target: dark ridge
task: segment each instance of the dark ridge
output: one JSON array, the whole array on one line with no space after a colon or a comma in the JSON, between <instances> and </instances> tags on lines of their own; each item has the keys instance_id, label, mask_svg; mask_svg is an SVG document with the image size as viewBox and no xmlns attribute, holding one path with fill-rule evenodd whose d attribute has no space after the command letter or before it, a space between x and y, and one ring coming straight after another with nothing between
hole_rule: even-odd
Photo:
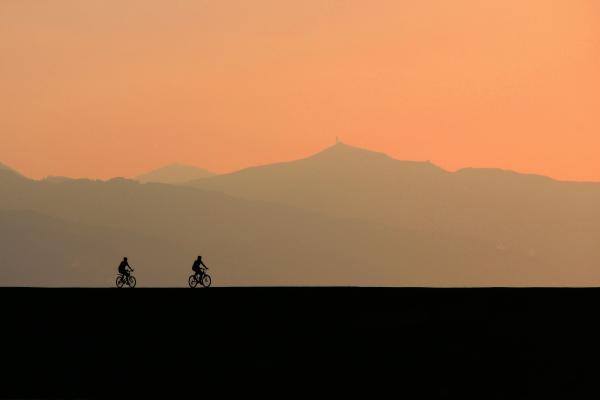
<instances>
[{"instance_id":1,"label":"dark ridge","mask_svg":"<svg viewBox=\"0 0 600 400\"><path fill-rule=\"evenodd\" d=\"M333 390L336 394L361 392L371 395L392 391L413 397L455 398L474 395L480 398L542 398L552 395L571 396L595 391L600 366L591 362L600 356L599 329L595 316L600 302L600 289L447 289L315 288L212 288L208 289L0 289L0 300L3 305L3 367L0 397L51 397L106 398L150 395L201 396L214 391L222 397L239 392L245 395L258 394L322 393Z\"/></svg>"},{"instance_id":2,"label":"dark ridge","mask_svg":"<svg viewBox=\"0 0 600 400\"><path fill-rule=\"evenodd\" d=\"M23 178L24 178L22 174L21 174L16 170L2 163L0 163L0 174L6 175L10 175L17 176Z\"/></svg>"},{"instance_id":3,"label":"dark ridge","mask_svg":"<svg viewBox=\"0 0 600 400\"><path fill-rule=\"evenodd\" d=\"M187 165L175 163L151 171L137 176L133 179L143 183L147 183L152 182L152 183L175 184L182 184L193 180L207 178L215 175L214 173L205 169Z\"/></svg>"}]
</instances>

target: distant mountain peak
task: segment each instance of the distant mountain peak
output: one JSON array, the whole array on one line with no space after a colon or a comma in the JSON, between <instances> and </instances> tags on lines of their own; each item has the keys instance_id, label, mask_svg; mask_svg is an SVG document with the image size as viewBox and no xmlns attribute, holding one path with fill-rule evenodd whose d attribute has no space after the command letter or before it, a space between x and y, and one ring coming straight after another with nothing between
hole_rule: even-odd
<instances>
[{"instance_id":1,"label":"distant mountain peak","mask_svg":"<svg viewBox=\"0 0 600 400\"><path fill-rule=\"evenodd\" d=\"M11 168L0 162L0 170L7 170L14 171Z\"/></svg>"},{"instance_id":2,"label":"distant mountain peak","mask_svg":"<svg viewBox=\"0 0 600 400\"><path fill-rule=\"evenodd\" d=\"M378 152L363 148L347 144L340 141L337 141L335 144L324 149L308 158L317 157L358 157L362 156L383 158L392 159L382 152Z\"/></svg>"},{"instance_id":3,"label":"distant mountain peak","mask_svg":"<svg viewBox=\"0 0 600 400\"><path fill-rule=\"evenodd\" d=\"M315 154L304 159L306 161L311 161L329 165L361 166L365 168L391 168L401 166L405 168L415 168L427 171L441 172L445 173L446 171L434 164L430 160L418 161L396 159L382 152L375 151L347 144L338 140L334 145L330 146Z\"/></svg>"},{"instance_id":4,"label":"distant mountain peak","mask_svg":"<svg viewBox=\"0 0 600 400\"><path fill-rule=\"evenodd\" d=\"M0 163L0 171L3 171L11 173L20 177L22 177L22 174L21 174L16 170L6 165L7 164Z\"/></svg>"},{"instance_id":5,"label":"distant mountain peak","mask_svg":"<svg viewBox=\"0 0 600 400\"><path fill-rule=\"evenodd\" d=\"M145 183L182 184L194 180L214 176L215 174L205 169L179 163L173 163L138 176L132 179Z\"/></svg>"}]
</instances>

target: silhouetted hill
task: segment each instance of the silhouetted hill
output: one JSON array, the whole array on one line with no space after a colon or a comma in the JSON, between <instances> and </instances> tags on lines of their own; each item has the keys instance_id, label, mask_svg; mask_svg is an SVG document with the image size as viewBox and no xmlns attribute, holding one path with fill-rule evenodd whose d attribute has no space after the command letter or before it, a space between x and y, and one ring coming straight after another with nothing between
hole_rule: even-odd
<instances>
[{"instance_id":1,"label":"silhouetted hill","mask_svg":"<svg viewBox=\"0 0 600 400\"><path fill-rule=\"evenodd\" d=\"M174 272L170 274L165 273L166 266L183 262L183 249L179 245L163 238L159 239L136 233L94 225L76 223L26 210L0 210L0 286L42 285L47 286L114 286L117 265L122 257L128 254L135 254L134 269L138 264L143 266L138 273L138 277L145 285L176 285L186 278L185 271Z\"/></svg>"},{"instance_id":2,"label":"silhouetted hill","mask_svg":"<svg viewBox=\"0 0 600 400\"><path fill-rule=\"evenodd\" d=\"M428 162L399 161L382 154L357 148L340 143L310 157L295 161L250 168L228 174L191 182L192 186L218 191L244 198L277 202L342 216L363 217L366 212L370 215L381 213L380 221L387 221L401 210L402 205L389 198L389 191L405 198L410 192L429 190L444 180L448 173ZM429 202L434 200L427 197L435 197L434 191L418 202ZM372 209L375 205L381 209Z\"/></svg>"},{"instance_id":3,"label":"silhouetted hill","mask_svg":"<svg viewBox=\"0 0 600 400\"><path fill-rule=\"evenodd\" d=\"M523 265L506 265L520 279L541 284L557 284L569 282L598 282L600 275L595 272L600 264L600 248L596 245L600 233L600 183L561 182L540 176L522 174L496 169L464 169L453 173L445 171L427 162L411 162L395 160L385 155L341 144L337 144L313 156L301 160L253 168L193 182L192 186L224 193L248 199L274 202L317 211L331 216L348 217L408 229L469 237L493 243L500 253L511 249L529 260Z\"/></svg>"},{"instance_id":4,"label":"silhouetted hill","mask_svg":"<svg viewBox=\"0 0 600 400\"><path fill-rule=\"evenodd\" d=\"M138 182L118 177L109 181L71 180L60 182L34 181L0 170L0 211L26 210L35 212L36 217L26 215L6 217L0 239L13 237L15 249L21 241L29 244L4 262L10 266L20 257L33 265L52 264L56 279L75 284L63 253L76 252L71 245L80 237L81 258L101 259L96 268L107 268L85 284L105 283L120 258L126 254L133 263L149 273L139 284L184 285L193 259L201 253L212 268L216 285L415 285L442 286L465 285L499 286L512 285L592 285L600 281L600 251L597 244L600 233L600 184L561 182L543 177L499 170L467 169L449 173L427 162L399 161L378 153L339 144L306 159L248 169L236 173L197 180L194 187ZM20 217L32 231L49 232L55 252L37 259L35 248L45 249L44 235L14 235ZM48 282L37 275L5 276L3 283L18 282L43 285ZM110 241L110 237L121 237L122 248ZM111 261L100 258L99 254L110 254ZM60 232L72 232L63 238Z\"/></svg>"},{"instance_id":5,"label":"silhouetted hill","mask_svg":"<svg viewBox=\"0 0 600 400\"><path fill-rule=\"evenodd\" d=\"M22 176L19 172L12 168L4 164L0 163L0 173L3 174L11 174L15 175Z\"/></svg>"},{"instance_id":6,"label":"silhouetted hill","mask_svg":"<svg viewBox=\"0 0 600 400\"><path fill-rule=\"evenodd\" d=\"M190 182L192 186L218 191L245 198L272 201L347 216L360 217L353 214L364 206L371 206L374 199L385 199L381 191L392 190L407 192L442 180L448 173L428 162L397 161L385 155L357 148L340 143L310 157L295 161L250 168L236 172Z\"/></svg>"},{"instance_id":7,"label":"silhouetted hill","mask_svg":"<svg viewBox=\"0 0 600 400\"><path fill-rule=\"evenodd\" d=\"M204 256L217 285L413 285L494 284L511 282L512 277L501 268L505 264L518 263L518 256L509 251L501 254L490 243L458 236L393 227L350 219L333 217L284 205L239 199L218 193L174 185L142 184L124 179L105 181L75 180L56 183L21 180L0 182L0 210L31 210L60 220L20 214L5 217L0 238L13 237L13 247L22 250L8 253L4 266L27 263L40 268L47 265L54 275L52 283L76 284L70 277L73 271L71 253L77 253L76 260L87 260L101 271L82 282L86 284L102 284L115 274L116 263L126 254L138 269L140 284L185 285L194 258L199 254ZM15 272L15 276L5 273L3 284L17 283L43 285L49 282L41 275ZM54 248L52 254L37 258L36 248ZM14 234L15 226L25 227L21 235ZM28 231L43 233L28 235Z\"/></svg>"},{"instance_id":8,"label":"silhouetted hill","mask_svg":"<svg viewBox=\"0 0 600 400\"><path fill-rule=\"evenodd\" d=\"M182 184L197 179L209 177L215 175L211 172L201 168L179 164L173 164L166 166L138 176L133 179L143 183L151 182L155 183L176 184Z\"/></svg>"},{"instance_id":9,"label":"silhouetted hill","mask_svg":"<svg viewBox=\"0 0 600 400\"><path fill-rule=\"evenodd\" d=\"M72 178L61 176L48 176L43 179L45 182L56 183L60 183L74 179Z\"/></svg>"}]
</instances>

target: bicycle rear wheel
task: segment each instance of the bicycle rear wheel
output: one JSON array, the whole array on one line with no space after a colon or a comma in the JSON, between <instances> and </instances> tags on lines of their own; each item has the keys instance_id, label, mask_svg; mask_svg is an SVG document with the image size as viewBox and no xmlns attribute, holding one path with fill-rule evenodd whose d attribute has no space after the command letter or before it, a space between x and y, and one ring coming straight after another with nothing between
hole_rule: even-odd
<instances>
[{"instance_id":1,"label":"bicycle rear wheel","mask_svg":"<svg viewBox=\"0 0 600 400\"><path fill-rule=\"evenodd\" d=\"M120 275L118 275L116 279L116 284L117 288L122 288L124 284L124 280L122 276Z\"/></svg>"},{"instance_id":2,"label":"bicycle rear wheel","mask_svg":"<svg viewBox=\"0 0 600 400\"><path fill-rule=\"evenodd\" d=\"M198 285L198 281L195 274L194 274L190 276L188 280L188 285L189 283L190 288L194 288Z\"/></svg>"}]
</instances>

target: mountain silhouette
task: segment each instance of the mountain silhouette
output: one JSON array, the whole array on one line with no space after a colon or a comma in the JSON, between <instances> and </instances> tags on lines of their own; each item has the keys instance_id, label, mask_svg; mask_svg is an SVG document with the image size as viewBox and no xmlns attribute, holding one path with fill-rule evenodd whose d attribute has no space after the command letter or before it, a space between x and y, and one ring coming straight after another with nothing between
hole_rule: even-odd
<instances>
[{"instance_id":1,"label":"mountain silhouette","mask_svg":"<svg viewBox=\"0 0 600 400\"><path fill-rule=\"evenodd\" d=\"M176 185L144 184L125 179L105 181L75 180L54 183L24 179L1 179L0 184L0 209L6 214L0 220L0 234L2 265L2 284L57 285L62 281L66 285L95 285L112 284L117 261L127 254L134 266L140 284L167 285L185 285L194 258L199 254L203 255L217 285L417 285L482 284L489 282L506 282L511 276L504 276L503 263L518 262L510 251L500 254L489 243L435 232L414 231L346 218L339 218L284 205L240 199L218 193Z\"/></svg>"},{"instance_id":2,"label":"mountain silhouette","mask_svg":"<svg viewBox=\"0 0 600 400\"><path fill-rule=\"evenodd\" d=\"M356 218L365 221L418 231L435 232L472 238L492 243L501 252L509 250L514 251L528 259L527 265L506 265L523 279L541 284L567 282L577 278L584 282L583 276L598 278L594 271L600 263L600 251L595 243L600 234L600 183L561 182L542 176L522 174L506 170L468 168L453 172L446 171L428 162L413 162L396 160L382 154L342 144L337 144L317 154L301 160L246 169L238 172L190 182L191 186L215 191L251 200L267 201L317 211L327 215ZM572 268L584 270L583 275L572 275Z\"/></svg>"},{"instance_id":3,"label":"mountain silhouette","mask_svg":"<svg viewBox=\"0 0 600 400\"><path fill-rule=\"evenodd\" d=\"M133 179L143 183L153 182L153 183L176 184L182 184L189 181L197 179L209 177L214 175L213 173L207 170L200 168L176 163L149 172L136 177Z\"/></svg>"},{"instance_id":4,"label":"mountain silhouette","mask_svg":"<svg viewBox=\"0 0 600 400\"><path fill-rule=\"evenodd\" d=\"M432 228L422 224L420 219L432 219L430 209L440 202L439 195L447 181L449 173L428 162L403 161L395 160L382 153L377 153L339 143L310 157L295 161L250 168L236 172L190 182L191 186L220 192L247 199L274 202L317 211L330 215L363 219L386 224L392 223L417 229Z\"/></svg>"},{"instance_id":5,"label":"mountain silhouette","mask_svg":"<svg viewBox=\"0 0 600 400\"><path fill-rule=\"evenodd\" d=\"M379 153L339 144L302 160L250 168L234 173L195 180L187 186L139 182L121 178L103 181L79 179L54 182L32 180L9 172L0 174L0 246L2 284L70 284L101 285L114 280L114 263L127 254L141 282L156 285L185 285L193 259L202 253L217 285L521 286L556 285L588 286L600 281L600 253L596 242L600 234L600 184L561 182L549 178L495 169L465 169L450 173L428 162L400 161ZM102 270L88 274L86 268ZM35 268L49 268L37 274Z\"/></svg>"},{"instance_id":6,"label":"mountain silhouette","mask_svg":"<svg viewBox=\"0 0 600 400\"><path fill-rule=\"evenodd\" d=\"M20 176L22 176L19 172L12 168L2 163L0 163L0 173L6 174L10 174Z\"/></svg>"},{"instance_id":7,"label":"mountain silhouette","mask_svg":"<svg viewBox=\"0 0 600 400\"><path fill-rule=\"evenodd\" d=\"M0 286L26 286L31 285L54 286L113 286L118 262L126 254L135 253L134 265L143 265L143 279L150 285L174 285L178 283L178 276L166 274L163 267L183 254L183 250L175 243L132 232L96 225L88 225L48 216L30 210L0 210Z\"/></svg>"},{"instance_id":8,"label":"mountain silhouette","mask_svg":"<svg viewBox=\"0 0 600 400\"><path fill-rule=\"evenodd\" d=\"M393 159L382 153L378 153L339 143L312 156L300 160L250 168L236 172L190 182L191 186L218 191L243 198L276 202L304 208L309 208L340 216L363 217L359 212L368 208L369 215L379 212L372 207L383 207L380 221L388 221L390 208L396 214L401 205L396 202L384 204L392 192L395 197L405 198L411 193L431 190L425 198L418 199L419 203L434 198L440 186L449 173L428 162L401 161Z\"/></svg>"},{"instance_id":9,"label":"mountain silhouette","mask_svg":"<svg viewBox=\"0 0 600 400\"><path fill-rule=\"evenodd\" d=\"M56 183L60 183L74 179L72 178L71 178L63 176L48 176L43 179L45 182Z\"/></svg>"}]
</instances>

